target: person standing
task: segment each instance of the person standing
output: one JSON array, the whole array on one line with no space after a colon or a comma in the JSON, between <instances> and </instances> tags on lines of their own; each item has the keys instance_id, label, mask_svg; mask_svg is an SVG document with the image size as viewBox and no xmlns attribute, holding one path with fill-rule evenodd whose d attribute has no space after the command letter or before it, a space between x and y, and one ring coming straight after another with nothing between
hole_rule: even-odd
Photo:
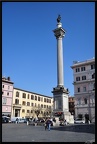
<instances>
[{"instance_id":1,"label":"person standing","mask_svg":"<svg viewBox=\"0 0 97 144\"><path fill-rule=\"evenodd\" d=\"M47 123L48 119L45 119L45 124L44 122L45 130L47 129Z\"/></svg>"},{"instance_id":2,"label":"person standing","mask_svg":"<svg viewBox=\"0 0 97 144\"><path fill-rule=\"evenodd\" d=\"M47 124L48 130L50 131L51 126L51 122L49 118L48 117Z\"/></svg>"}]
</instances>

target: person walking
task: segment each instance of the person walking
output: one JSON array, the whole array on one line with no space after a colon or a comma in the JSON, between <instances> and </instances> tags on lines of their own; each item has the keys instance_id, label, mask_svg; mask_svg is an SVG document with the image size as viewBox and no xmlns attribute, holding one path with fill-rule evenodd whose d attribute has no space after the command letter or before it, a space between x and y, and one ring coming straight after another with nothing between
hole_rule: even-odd
<instances>
[{"instance_id":1,"label":"person walking","mask_svg":"<svg viewBox=\"0 0 97 144\"><path fill-rule=\"evenodd\" d=\"M67 122L65 118L64 124L67 125Z\"/></svg>"},{"instance_id":2,"label":"person walking","mask_svg":"<svg viewBox=\"0 0 97 144\"><path fill-rule=\"evenodd\" d=\"M48 117L47 124L48 130L50 131L51 126L51 122L49 118Z\"/></svg>"},{"instance_id":3,"label":"person walking","mask_svg":"<svg viewBox=\"0 0 97 144\"><path fill-rule=\"evenodd\" d=\"M45 124L44 122L45 130L47 129L47 123L48 119L45 119Z\"/></svg>"},{"instance_id":4,"label":"person walking","mask_svg":"<svg viewBox=\"0 0 97 144\"><path fill-rule=\"evenodd\" d=\"M16 122L16 124L19 123L19 119L17 117Z\"/></svg>"}]
</instances>

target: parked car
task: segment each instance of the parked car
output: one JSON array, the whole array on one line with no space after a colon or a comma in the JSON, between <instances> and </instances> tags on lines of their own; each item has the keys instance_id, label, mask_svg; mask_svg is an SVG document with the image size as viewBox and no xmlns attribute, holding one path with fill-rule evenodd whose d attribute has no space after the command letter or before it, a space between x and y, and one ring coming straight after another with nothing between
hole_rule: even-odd
<instances>
[{"instance_id":1,"label":"parked car","mask_svg":"<svg viewBox=\"0 0 97 144\"><path fill-rule=\"evenodd\" d=\"M2 117L2 123L10 123L11 121L9 117L5 116L6 117Z\"/></svg>"},{"instance_id":2,"label":"parked car","mask_svg":"<svg viewBox=\"0 0 97 144\"><path fill-rule=\"evenodd\" d=\"M27 123L27 119L25 117L24 122L25 123Z\"/></svg>"},{"instance_id":3,"label":"parked car","mask_svg":"<svg viewBox=\"0 0 97 144\"><path fill-rule=\"evenodd\" d=\"M85 120L80 118L78 118L74 120L74 123L77 124L84 124L85 122Z\"/></svg>"},{"instance_id":4,"label":"parked car","mask_svg":"<svg viewBox=\"0 0 97 144\"><path fill-rule=\"evenodd\" d=\"M18 122L20 123L24 123L25 119L23 118L19 118Z\"/></svg>"},{"instance_id":5,"label":"parked car","mask_svg":"<svg viewBox=\"0 0 97 144\"><path fill-rule=\"evenodd\" d=\"M20 117L11 117L11 121L12 123L16 123L17 120L17 123L24 123L25 119Z\"/></svg>"}]
</instances>

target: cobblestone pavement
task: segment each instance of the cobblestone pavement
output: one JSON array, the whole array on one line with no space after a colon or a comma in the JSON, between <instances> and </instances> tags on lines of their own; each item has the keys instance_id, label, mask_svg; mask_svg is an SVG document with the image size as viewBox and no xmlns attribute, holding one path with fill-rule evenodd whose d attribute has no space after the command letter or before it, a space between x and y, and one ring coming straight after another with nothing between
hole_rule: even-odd
<instances>
[{"instance_id":1,"label":"cobblestone pavement","mask_svg":"<svg viewBox=\"0 0 97 144\"><path fill-rule=\"evenodd\" d=\"M50 131L46 130L45 132L44 126L36 126L28 125L28 126L24 123L22 124L2 124L2 142L85 142L89 141L91 142L95 142L95 126L93 125L75 125L59 127L51 127L51 129Z\"/></svg>"}]
</instances>

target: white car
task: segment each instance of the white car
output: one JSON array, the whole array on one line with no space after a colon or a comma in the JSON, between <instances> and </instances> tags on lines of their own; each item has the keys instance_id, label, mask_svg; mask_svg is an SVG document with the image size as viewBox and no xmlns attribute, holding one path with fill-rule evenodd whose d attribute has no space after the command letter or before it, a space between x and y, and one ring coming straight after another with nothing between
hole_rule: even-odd
<instances>
[{"instance_id":1,"label":"white car","mask_svg":"<svg viewBox=\"0 0 97 144\"><path fill-rule=\"evenodd\" d=\"M11 117L11 121L12 123L16 123L16 119L18 118L18 123L24 123L25 119L20 117Z\"/></svg>"},{"instance_id":2,"label":"white car","mask_svg":"<svg viewBox=\"0 0 97 144\"><path fill-rule=\"evenodd\" d=\"M85 120L80 118L78 118L74 120L74 123L77 124L84 124L85 122Z\"/></svg>"}]
</instances>

